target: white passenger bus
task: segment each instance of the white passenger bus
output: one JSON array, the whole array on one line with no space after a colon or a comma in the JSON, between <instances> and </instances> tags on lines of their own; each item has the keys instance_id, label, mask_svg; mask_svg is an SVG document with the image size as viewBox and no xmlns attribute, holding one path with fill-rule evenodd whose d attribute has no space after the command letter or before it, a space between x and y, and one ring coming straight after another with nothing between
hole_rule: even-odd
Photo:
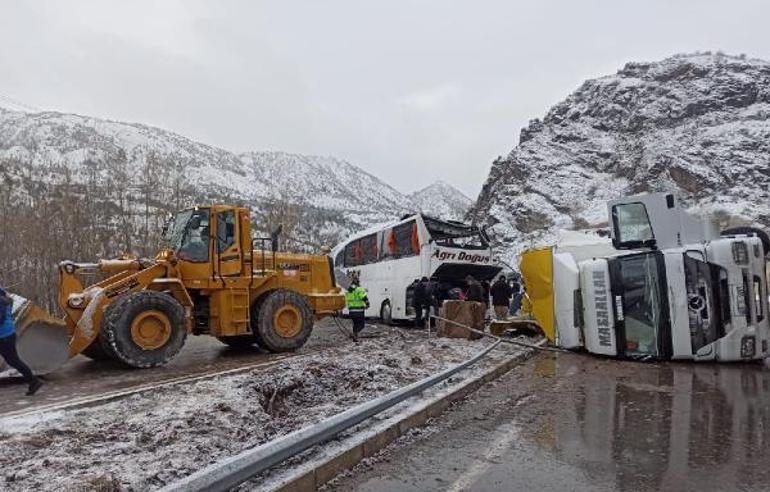
<instances>
[{"instance_id":1,"label":"white passenger bus","mask_svg":"<svg viewBox=\"0 0 770 492\"><path fill-rule=\"evenodd\" d=\"M378 226L353 236L333 249L332 253L336 268L348 275L352 270L358 274L361 284L368 292L371 307L365 312L368 317L380 317L386 324L395 319L413 319L415 314L411 304L413 281L424 276L435 279L445 290L452 287L463 287L466 275L471 275L479 281L492 280L502 269L494 258L486 234L476 227L453 221L444 221L420 214L406 216L396 222Z\"/></svg>"}]
</instances>

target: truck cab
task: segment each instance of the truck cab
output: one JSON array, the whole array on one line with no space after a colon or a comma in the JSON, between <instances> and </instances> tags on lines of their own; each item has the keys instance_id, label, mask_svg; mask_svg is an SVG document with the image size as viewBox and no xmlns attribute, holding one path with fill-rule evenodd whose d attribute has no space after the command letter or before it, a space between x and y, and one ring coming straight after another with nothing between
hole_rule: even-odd
<instances>
[{"instance_id":1,"label":"truck cab","mask_svg":"<svg viewBox=\"0 0 770 492\"><path fill-rule=\"evenodd\" d=\"M760 238L749 235L719 236L715 224L684 212L675 196L661 193L623 198L608 203L612 241L596 240L596 244L559 245L536 252L526 252L522 257L522 273L532 269L524 264L532 262L531 255L550 256L553 316L551 321L552 341L565 348L582 348L593 353L632 359L655 360L683 359L728 361L758 359L769 356L770 325L767 316L767 287L764 250Z\"/></svg>"}]
</instances>

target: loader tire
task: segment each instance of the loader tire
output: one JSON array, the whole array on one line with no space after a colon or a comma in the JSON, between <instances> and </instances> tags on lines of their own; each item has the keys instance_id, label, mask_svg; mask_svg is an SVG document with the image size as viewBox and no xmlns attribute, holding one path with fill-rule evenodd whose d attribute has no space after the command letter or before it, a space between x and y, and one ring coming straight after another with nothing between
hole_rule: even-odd
<instances>
[{"instance_id":1,"label":"loader tire","mask_svg":"<svg viewBox=\"0 0 770 492\"><path fill-rule=\"evenodd\" d=\"M101 334L102 340L111 350L116 360L128 366L136 368L149 368L165 365L177 354L184 344L187 334L184 322L184 309L174 298L167 294L155 291L145 290L124 296L106 309L102 324Z\"/></svg>"},{"instance_id":2,"label":"loader tire","mask_svg":"<svg viewBox=\"0 0 770 492\"><path fill-rule=\"evenodd\" d=\"M259 347L264 349L266 345L259 332L259 314L262 306L265 300L270 294L268 293L257 298L252 304L250 310L250 325L254 342Z\"/></svg>"},{"instance_id":3,"label":"loader tire","mask_svg":"<svg viewBox=\"0 0 770 492\"><path fill-rule=\"evenodd\" d=\"M258 314L258 323L256 332L264 348L273 352L285 352L295 350L303 346L311 334L313 326L313 313L306 299L296 292L283 289L279 289L267 295L260 307Z\"/></svg>"}]
</instances>

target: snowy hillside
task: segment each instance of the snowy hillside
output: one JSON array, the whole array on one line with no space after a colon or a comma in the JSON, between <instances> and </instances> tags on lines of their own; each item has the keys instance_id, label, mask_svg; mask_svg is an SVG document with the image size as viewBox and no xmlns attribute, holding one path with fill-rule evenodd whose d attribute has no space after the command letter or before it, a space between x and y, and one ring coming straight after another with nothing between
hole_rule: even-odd
<instances>
[{"instance_id":1,"label":"snowy hillside","mask_svg":"<svg viewBox=\"0 0 770 492\"><path fill-rule=\"evenodd\" d=\"M438 181L425 188L409 195L416 208L429 215L447 219L462 221L473 204L472 200L452 186L442 181Z\"/></svg>"},{"instance_id":2,"label":"snowy hillside","mask_svg":"<svg viewBox=\"0 0 770 492\"><path fill-rule=\"evenodd\" d=\"M250 182L257 184L256 196L273 198L283 196L296 203L307 203L318 208L343 211L356 223L365 224L372 221L390 220L394 217L412 209L413 205L408 198L382 181L350 163L331 157L308 156L278 152L253 152L240 155L241 160L246 166L246 171Z\"/></svg>"},{"instance_id":3,"label":"snowy hillside","mask_svg":"<svg viewBox=\"0 0 770 492\"><path fill-rule=\"evenodd\" d=\"M512 254L526 246L551 241L556 230L601 225L606 222L605 201L625 193L653 191L676 191L701 211L717 213L727 222L754 222L770 227L770 63L760 60L708 53L676 56L655 63L629 63L615 74L588 81L540 119L533 120L521 133L519 145L506 157L496 159L471 216L479 223L491 226L498 241Z\"/></svg>"},{"instance_id":4,"label":"snowy hillside","mask_svg":"<svg viewBox=\"0 0 770 492\"><path fill-rule=\"evenodd\" d=\"M50 112L35 113L0 109L0 170L7 181L28 188L37 186L86 185L98 197L110 195L117 189L125 190L130 208L141 208L139 194L152 203L152 208L171 210L194 203L221 201L246 204L258 210L278 200L299 204L298 226L304 241L319 243L318 235L331 238L378 222L390 220L415 208L410 199L377 178L347 162L329 157L308 156L276 152L253 152L239 155L219 148L197 142L169 131L140 124L125 123L75 115Z\"/></svg>"}]
</instances>

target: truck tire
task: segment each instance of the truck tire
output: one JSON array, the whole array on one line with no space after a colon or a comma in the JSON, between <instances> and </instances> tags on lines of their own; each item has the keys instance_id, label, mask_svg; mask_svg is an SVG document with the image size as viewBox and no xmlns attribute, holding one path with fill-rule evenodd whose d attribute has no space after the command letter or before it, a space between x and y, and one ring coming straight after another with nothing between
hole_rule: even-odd
<instances>
[{"instance_id":1,"label":"truck tire","mask_svg":"<svg viewBox=\"0 0 770 492\"><path fill-rule=\"evenodd\" d=\"M303 346L311 334L313 326L313 313L306 299L298 293L283 289L277 289L266 296L259 309L257 331L259 339L267 350L274 352L280 352L293 351Z\"/></svg>"},{"instance_id":2,"label":"truck tire","mask_svg":"<svg viewBox=\"0 0 770 492\"><path fill-rule=\"evenodd\" d=\"M241 335L224 337L217 337L218 340L224 344L227 345L233 349L238 350L255 349L256 342L255 337L250 334L245 335Z\"/></svg>"},{"instance_id":3,"label":"truck tire","mask_svg":"<svg viewBox=\"0 0 770 492\"><path fill-rule=\"evenodd\" d=\"M745 226L739 226L726 229L721 232L721 236L734 235L755 235L761 240L763 247L764 254L766 255L770 254L770 237L766 231L755 227Z\"/></svg>"},{"instance_id":4,"label":"truck tire","mask_svg":"<svg viewBox=\"0 0 770 492\"><path fill-rule=\"evenodd\" d=\"M165 365L177 354L184 344L187 334L184 322L184 309L174 298L167 294L150 290L146 290L126 295L108 307L105 311L100 336L118 361L130 367L139 368L149 368Z\"/></svg>"}]
</instances>

